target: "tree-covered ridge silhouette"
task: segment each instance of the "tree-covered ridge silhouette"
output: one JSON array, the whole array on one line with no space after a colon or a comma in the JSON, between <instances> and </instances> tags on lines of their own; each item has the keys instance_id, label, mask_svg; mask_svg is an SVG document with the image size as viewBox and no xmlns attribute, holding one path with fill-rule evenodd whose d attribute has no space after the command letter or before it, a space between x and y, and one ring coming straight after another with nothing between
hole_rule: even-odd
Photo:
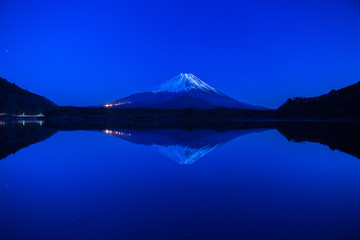
<instances>
[{"instance_id":1,"label":"tree-covered ridge silhouette","mask_svg":"<svg viewBox=\"0 0 360 240\"><path fill-rule=\"evenodd\" d=\"M16 84L8 82L7 80L0 77L0 113L15 114L23 114L21 113L30 114L36 114L43 113L55 108L56 104L46 98L36 94L32 93L17 86Z\"/></svg>"},{"instance_id":2,"label":"tree-covered ridge silhouette","mask_svg":"<svg viewBox=\"0 0 360 240\"><path fill-rule=\"evenodd\" d=\"M280 118L303 119L316 119L349 118L353 118L360 119L360 82L354 84L344 88L337 90L333 90L326 94L316 97L305 98L299 97L292 98L287 100L277 111Z\"/></svg>"}]
</instances>

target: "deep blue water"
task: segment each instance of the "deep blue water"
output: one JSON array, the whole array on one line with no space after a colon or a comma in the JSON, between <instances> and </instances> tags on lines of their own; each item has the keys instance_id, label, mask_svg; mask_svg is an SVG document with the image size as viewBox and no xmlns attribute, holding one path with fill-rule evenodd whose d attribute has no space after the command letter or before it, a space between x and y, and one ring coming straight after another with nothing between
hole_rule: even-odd
<instances>
[{"instance_id":1,"label":"deep blue water","mask_svg":"<svg viewBox=\"0 0 360 240\"><path fill-rule=\"evenodd\" d=\"M106 133L101 131L80 131L58 132L46 140L22 149L0 161L0 240L52 239L213 239L360 239L360 159L345 153L331 150L326 146L316 143L300 143L290 142L276 130L241 130L218 133L208 130L196 130L189 132L180 130L122 131L112 130Z\"/></svg>"}]
</instances>

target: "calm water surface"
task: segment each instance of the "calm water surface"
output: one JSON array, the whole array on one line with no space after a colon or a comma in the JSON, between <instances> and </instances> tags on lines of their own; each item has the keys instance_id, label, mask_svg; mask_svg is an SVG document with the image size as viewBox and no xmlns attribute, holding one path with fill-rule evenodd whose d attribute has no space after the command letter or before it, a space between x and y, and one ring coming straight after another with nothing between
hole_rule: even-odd
<instances>
[{"instance_id":1,"label":"calm water surface","mask_svg":"<svg viewBox=\"0 0 360 240\"><path fill-rule=\"evenodd\" d=\"M44 126L36 126L34 131L22 132L27 126L18 125L7 131L3 125L2 159L0 163L0 240L10 239L153 239L360 239L360 160L355 156L329 148L318 143L303 143L289 142L277 129L248 129L220 132L209 130L131 130L111 129L95 131L43 131ZM39 142L26 147L33 136ZM19 149L9 149L17 144ZM14 129L24 128L19 132Z\"/></svg>"}]
</instances>

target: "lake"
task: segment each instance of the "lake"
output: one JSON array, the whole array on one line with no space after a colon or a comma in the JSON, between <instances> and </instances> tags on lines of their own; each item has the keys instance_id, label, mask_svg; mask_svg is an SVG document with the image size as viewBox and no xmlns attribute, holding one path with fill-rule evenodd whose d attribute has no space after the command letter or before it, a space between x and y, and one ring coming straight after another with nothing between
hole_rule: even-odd
<instances>
[{"instance_id":1,"label":"lake","mask_svg":"<svg viewBox=\"0 0 360 240\"><path fill-rule=\"evenodd\" d=\"M0 129L0 240L24 239L68 239L278 239L360 239L360 158L359 123L266 123L255 128L249 126L224 130L202 129L121 129L108 126L71 131L51 126L42 121L18 122L1 121Z\"/></svg>"}]
</instances>

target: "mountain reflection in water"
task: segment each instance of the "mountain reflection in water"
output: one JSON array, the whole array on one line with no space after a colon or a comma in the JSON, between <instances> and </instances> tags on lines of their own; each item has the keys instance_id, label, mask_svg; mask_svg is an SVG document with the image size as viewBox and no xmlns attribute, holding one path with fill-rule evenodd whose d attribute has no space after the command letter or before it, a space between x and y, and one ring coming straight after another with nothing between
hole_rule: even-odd
<instances>
[{"instance_id":1,"label":"mountain reflection in water","mask_svg":"<svg viewBox=\"0 0 360 240\"><path fill-rule=\"evenodd\" d=\"M48 239L55 240L70 239L152 239L277 239L359 239L360 163L356 158L329 149L336 149L360 158L359 123L313 122L246 122L225 130L226 124L217 129L148 129L109 124L92 126L52 125L48 122L21 122L5 122L0 124L0 191L0 240L27 239ZM10 156L9 155L32 144L36 145ZM298 144L298 142L315 142L308 144Z\"/></svg>"},{"instance_id":2,"label":"mountain reflection in water","mask_svg":"<svg viewBox=\"0 0 360 240\"><path fill-rule=\"evenodd\" d=\"M240 125L235 129L231 129L219 131L210 129L195 129L191 130L179 129L141 129L137 130L116 128L108 125L94 127L82 130L102 131L106 134L112 135L133 143L152 147L180 164L192 164L207 154L233 139L253 133L258 133L271 129L275 129L290 141L297 142L315 142L327 146L333 150L338 150L354 156L360 159L360 124L356 122L267 122L259 123ZM0 128L0 160L19 150L33 144L44 140L54 135L56 132L66 130L78 130L70 125L65 127L49 126L43 121L23 121L9 122L1 121Z\"/></svg>"},{"instance_id":3,"label":"mountain reflection in water","mask_svg":"<svg viewBox=\"0 0 360 240\"><path fill-rule=\"evenodd\" d=\"M192 164L207 154L229 141L238 137L252 133L265 131L262 129L248 129L219 132L207 129L188 130L174 129L162 129L140 130L129 130L123 129L121 130L105 130L104 133L118 137L133 143L150 146L157 150L171 159L182 165L185 164Z\"/></svg>"}]
</instances>

